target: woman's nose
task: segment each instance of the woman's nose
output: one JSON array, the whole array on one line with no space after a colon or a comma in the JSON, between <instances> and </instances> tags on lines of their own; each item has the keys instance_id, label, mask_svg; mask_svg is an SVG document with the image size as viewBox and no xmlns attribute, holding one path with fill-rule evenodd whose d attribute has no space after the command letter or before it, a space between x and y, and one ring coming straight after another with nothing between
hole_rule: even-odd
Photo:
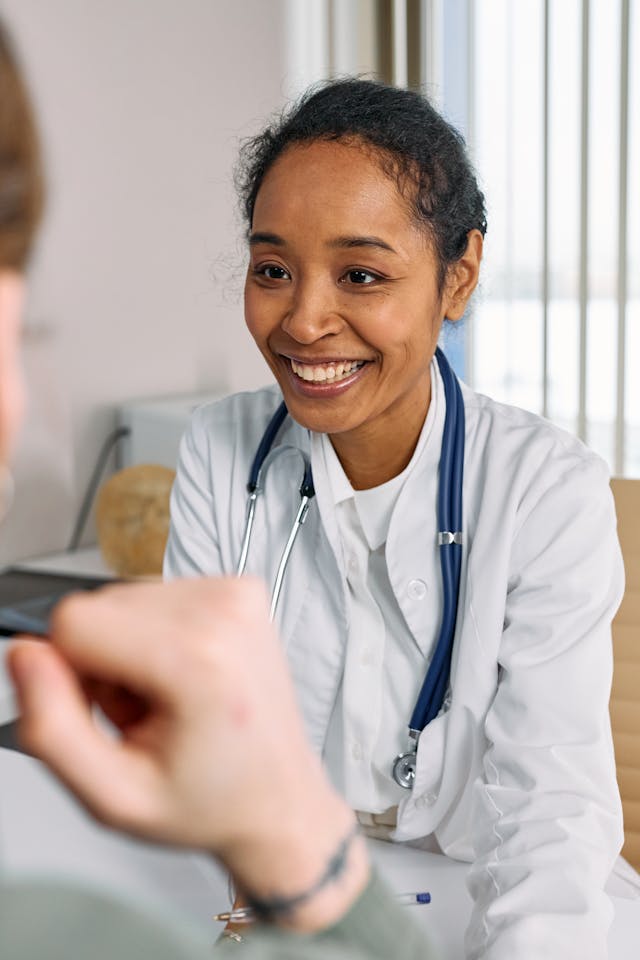
<instances>
[{"instance_id":1,"label":"woman's nose","mask_svg":"<svg viewBox=\"0 0 640 960\"><path fill-rule=\"evenodd\" d=\"M345 324L339 309L336 296L324 284L308 282L299 286L281 323L282 329L291 337L300 343L311 343L328 335L338 333Z\"/></svg>"}]
</instances>

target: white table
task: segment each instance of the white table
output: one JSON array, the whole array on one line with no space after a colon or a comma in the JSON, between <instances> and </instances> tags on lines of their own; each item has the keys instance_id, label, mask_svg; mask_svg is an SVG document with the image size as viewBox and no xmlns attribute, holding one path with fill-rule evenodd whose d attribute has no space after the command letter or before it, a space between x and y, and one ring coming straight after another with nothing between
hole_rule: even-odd
<instances>
[{"instance_id":1,"label":"white table","mask_svg":"<svg viewBox=\"0 0 640 960\"><path fill-rule=\"evenodd\" d=\"M226 877L209 857L166 849L129 840L95 824L38 761L12 751L0 750L0 864L13 874L52 875L76 879L83 886L91 885L115 891L128 899L146 902L166 913L181 912L208 924L212 913L228 905ZM370 840L371 856L392 890L400 892L428 889L433 897L429 906L408 908L441 951L443 960L463 960L463 938L472 903L464 883L468 866L422 850ZM610 935L610 960L637 960L640 953L640 899L624 899L640 893L618 879L614 898L615 918Z\"/></svg>"}]
</instances>

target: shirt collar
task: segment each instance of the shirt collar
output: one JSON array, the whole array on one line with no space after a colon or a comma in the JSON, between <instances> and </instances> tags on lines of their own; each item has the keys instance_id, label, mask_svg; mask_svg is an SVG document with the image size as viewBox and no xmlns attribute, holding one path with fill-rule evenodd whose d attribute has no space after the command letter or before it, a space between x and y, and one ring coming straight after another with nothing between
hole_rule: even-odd
<instances>
[{"instance_id":1,"label":"shirt collar","mask_svg":"<svg viewBox=\"0 0 640 960\"><path fill-rule=\"evenodd\" d=\"M354 491L327 434L322 434L320 438L325 468L334 505L337 506L350 500L354 501L358 516L370 550L376 550L386 542L393 508L400 490L420 459L432 433L439 405L444 402L443 387L437 362L434 357L431 364L431 397L428 411L415 449L410 462L402 473L382 485L368 490Z\"/></svg>"}]
</instances>

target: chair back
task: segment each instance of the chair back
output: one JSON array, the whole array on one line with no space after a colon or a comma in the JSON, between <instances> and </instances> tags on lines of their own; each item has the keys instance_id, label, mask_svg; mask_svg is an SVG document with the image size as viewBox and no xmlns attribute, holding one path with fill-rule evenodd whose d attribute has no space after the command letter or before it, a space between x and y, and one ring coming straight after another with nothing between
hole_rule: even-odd
<instances>
[{"instance_id":1,"label":"chair back","mask_svg":"<svg viewBox=\"0 0 640 960\"><path fill-rule=\"evenodd\" d=\"M625 843L622 854L636 869L640 869L640 479L613 479L611 483L618 517L618 532L625 564L626 584L624 599L613 623L614 673L610 710L615 748L617 772L624 813Z\"/></svg>"}]
</instances>

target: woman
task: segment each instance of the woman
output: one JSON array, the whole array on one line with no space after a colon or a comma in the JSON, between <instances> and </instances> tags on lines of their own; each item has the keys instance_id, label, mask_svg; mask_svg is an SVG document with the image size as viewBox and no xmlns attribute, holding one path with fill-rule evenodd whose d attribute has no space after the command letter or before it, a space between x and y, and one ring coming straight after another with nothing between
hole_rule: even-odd
<instances>
[{"instance_id":1,"label":"woman","mask_svg":"<svg viewBox=\"0 0 640 960\"><path fill-rule=\"evenodd\" d=\"M465 430L462 527L438 525L438 485L444 481L443 435L450 436L456 390L445 364L434 356L442 322L460 320L477 283L485 225L483 200L459 135L418 94L359 80L341 80L321 87L244 147L238 183L248 229L249 263L245 291L246 323L278 384L197 410L184 441L172 501L172 524L165 562L168 577L238 570L245 524L247 478L263 435L283 398L289 413L275 435L273 456L263 477L246 569L273 584L295 512L305 455L310 459L315 491L287 570L277 616L310 737L347 800L376 834L416 842L471 863L470 886L476 904L467 937L468 957L605 957L610 908L602 889L621 845L621 818L607 709L611 674L610 622L621 599L623 576L606 468L582 443L529 413L495 403L461 385ZM450 671L437 639L447 618L438 551L460 551L462 567ZM440 671L428 723L411 716L430 662Z\"/></svg>"}]
</instances>

